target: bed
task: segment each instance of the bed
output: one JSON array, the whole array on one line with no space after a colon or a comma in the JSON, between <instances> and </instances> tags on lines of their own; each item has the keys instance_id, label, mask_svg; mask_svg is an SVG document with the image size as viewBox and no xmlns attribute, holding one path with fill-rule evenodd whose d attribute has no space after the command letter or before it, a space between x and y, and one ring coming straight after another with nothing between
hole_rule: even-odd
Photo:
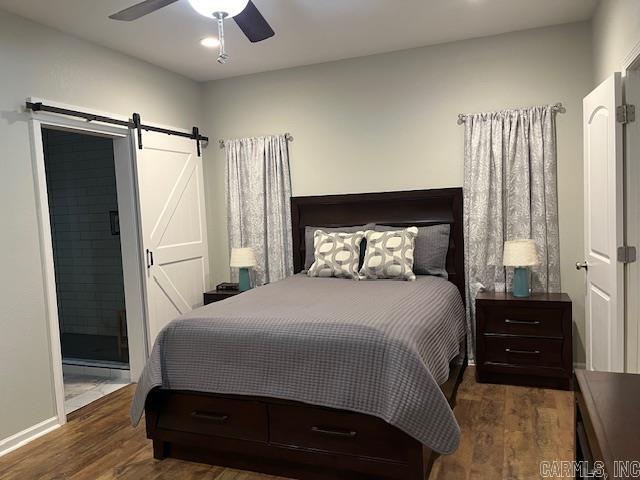
<instances>
[{"instance_id":1,"label":"bed","mask_svg":"<svg viewBox=\"0 0 640 480\"><path fill-rule=\"evenodd\" d=\"M148 437L152 439L155 458L172 457L302 479L366 479L425 480L436 454L455 451L460 433L451 409L466 363L464 340L464 292L461 188L435 190L292 198L294 268L296 276L196 310L170 324L159 336L140 381L132 407L132 419L136 422L144 410ZM312 224L333 227L370 223L401 227L450 224L451 230L446 266L448 279L420 275L414 283L383 280L361 282L341 279L309 278L302 273L305 256L304 229Z\"/></svg>"}]
</instances>

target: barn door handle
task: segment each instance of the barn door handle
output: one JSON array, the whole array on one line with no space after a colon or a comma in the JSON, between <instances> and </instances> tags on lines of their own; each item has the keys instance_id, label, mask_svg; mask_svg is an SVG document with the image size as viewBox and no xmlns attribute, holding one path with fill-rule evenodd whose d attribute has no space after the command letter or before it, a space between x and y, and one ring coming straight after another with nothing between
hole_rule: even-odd
<instances>
[{"instance_id":1,"label":"barn door handle","mask_svg":"<svg viewBox=\"0 0 640 480\"><path fill-rule=\"evenodd\" d=\"M147 264L147 268L149 268L154 265L153 252L148 249L146 249L146 256Z\"/></svg>"},{"instance_id":2,"label":"barn door handle","mask_svg":"<svg viewBox=\"0 0 640 480\"><path fill-rule=\"evenodd\" d=\"M576 262L576 264L575 265L577 270L579 270L583 269L586 271L588 271L588 263L585 261L584 263Z\"/></svg>"},{"instance_id":3,"label":"barn door handle","mask_svg":"<svg viewBox=\"0 0 640 480\"><path fill-rule=\"evenodd\" d=\"M311 427L312 432L325 435L340 437L355 438L358 432L353 431L341 430L337 430L327 429L315 426Z\"/></svg>"},{"instance_id":4,"label":"barn door handle","mask_svg":"<svg viewBox=\"0 0 640 480\"><path fill-rule=\"evenodd\" d=\"M529 351L527 350L518 350L507 348L505 350L506 353L520 354L524 354L539 355L541 352L538 350Z\"/></svg>"},{"instance_id":5,"label":"barn door handle","mask_svg":"<svg viewBox=\"0 0 640 480\"><path fill-rule=\"evenodd\" d=\"M218 414L208 413L197 411L193 411L191 414L192 417L196 419L203 420L216 423L225 423L229 418L229 416L224 414Z\"/></svg>"}]
</instances>

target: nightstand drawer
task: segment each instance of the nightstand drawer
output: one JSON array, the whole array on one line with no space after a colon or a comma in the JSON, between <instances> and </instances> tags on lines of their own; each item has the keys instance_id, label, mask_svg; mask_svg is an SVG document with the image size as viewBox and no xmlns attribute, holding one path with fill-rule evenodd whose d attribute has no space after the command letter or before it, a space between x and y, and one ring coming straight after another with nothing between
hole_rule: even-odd
<instances>
[{"instance_id":1,"label":"nightstand drawer","mask_svg":"<svg viewBox=\"0 0 640 480\"><path fill-rule=\"evenodd\" d=\"M484 307L484 332L489 333L519 335L563 338L562 319L564 310L553 308L536 309L524 307L498 306L492 306L490 307Z\"/></svg>"},{"instance_id":2,"label":"nightstand drawer","mask_svg":"<svg viewBox=\"0 0 640 480\"><path fill-rule=\"evenodd\" d=\"M507 364L515 366L562 367L563 363L562 353L563 351L563 341L560 339L539 339L528 337L518 337L504 336L484 335L485 349L483 361L484 364Z\"/></svg>"}]
</instances>

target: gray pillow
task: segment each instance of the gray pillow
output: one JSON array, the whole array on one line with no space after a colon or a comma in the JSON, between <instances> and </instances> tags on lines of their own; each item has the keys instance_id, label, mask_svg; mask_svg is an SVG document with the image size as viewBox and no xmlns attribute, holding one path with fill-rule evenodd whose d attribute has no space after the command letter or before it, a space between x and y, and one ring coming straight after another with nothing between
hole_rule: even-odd
<instances>
[{"instance_id":1,"label":"gray pillow","mask_svg":"<svg viewBox=\"0 0 640 480\"><path fill-rule=\"evenodd\" d=\"M430 275L448 278L446 267L446 260L449 244L450 228L449 224L436 225L418 228L418 234L415 240L414 261L413 272L418 275ZM398 230L399 227L376 225L374 230L382 232L387 231Z\"/></svg>"},{"instance_id":2,"label":"gray pillow","mask_svg":"<svg viewBox=\"0 0 640 480\"><path fill-rule=\"evenodd\" d=\"M354 233L359 231L374 230L374 223L369 224L356 226L334 227L312 226L305 227L305 262L304 269L308 271L311 266L314 262L314 232L317 230L322 230L328 233L338 232L349 233ZM360 265L364 256L365 242L361 242L361 258Z\"/></svg>"}]
</instances>

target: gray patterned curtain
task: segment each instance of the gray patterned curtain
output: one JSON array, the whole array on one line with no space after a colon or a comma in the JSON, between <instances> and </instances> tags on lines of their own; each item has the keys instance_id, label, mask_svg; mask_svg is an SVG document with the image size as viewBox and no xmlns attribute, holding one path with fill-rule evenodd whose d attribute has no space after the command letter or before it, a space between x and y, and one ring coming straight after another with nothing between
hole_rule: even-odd
<instances>
[{"instance_id":1,"label":"gray patterned curtain","mask_svg":"<svg viewBox=\"0 0 640 480\"><path fill-rule=\"evenodd\" d=\"M479 291L510 291L512 272L502 266L503 245L505 240L532 238L536 243L542 265L532 269L532 289L536 292L560 292L559 236L558 231L557 166L555 112L551 105L531 108L467 115L465 119L465 164L464 168L465 252L469 346L475 345L473 338L475 330L475 297Z\"/></svg>"},{"instance_id":2,"label":"gray patterned curtain","mask_svg":"<svg viewBox=\"0 0 640 480\"><path fill-rule=\"evenodd\" d=\"M283 134L225 141L226 151L226 187L228 218L229 249L236 247L254 247L258 264L254 271L255 285L261 285L282 279L293 273L291 221L290 205L291 187L287 140ZM236 269L232 269L231 276L236 282L238 273Z\"/></svg>"}]
</instances>

